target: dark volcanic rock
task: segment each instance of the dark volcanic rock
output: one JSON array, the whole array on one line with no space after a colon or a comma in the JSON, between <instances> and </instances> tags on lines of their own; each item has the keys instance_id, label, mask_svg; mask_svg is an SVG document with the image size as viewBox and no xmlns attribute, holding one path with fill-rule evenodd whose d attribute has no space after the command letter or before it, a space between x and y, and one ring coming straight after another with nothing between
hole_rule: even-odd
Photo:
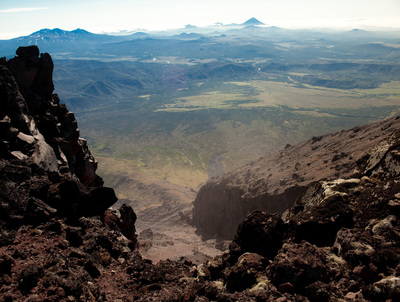
<instances>
[{"instance_id":1,"label":"dark volcanic rock","mask_svg":"<svg viewBox=\"0 0 400 302\"><path fill-rule=\"evenodd\" d=\"M41 276L41 274L40 269L36 266L38 265L29 265L22 271L19 277L19 286L21 290L23 293L27 293L35 286L36 286L38 281Z\"/></svg>"},{"instance_id":2,"label":"dark volcanic rock","mask_svg":"<svg viewBox=\"0 0 400 302\"><path fill-rule=\"evenodd\" d=\"M129 246L130 246L132 250L136 248L138 243L135 224L137 218L135 213L131 207L123 203L119 209L119 215L113 210L109 210L104 213L102 217L103 223L109 228L113 230L121 232L128 240L130 240Z\"/></svg>"},{"instance_id":3,"label":"dark volcanic rock","mask_svg":"<svg viewBox=\"0 0 400 302\"><path fill-rule=\"evenodd\" d=\"M268 259L273 259L282 245L282 240L286 231L286 227L278 214L272 214L258 211L249 215L247 219L239 226L236 236L230 246L230 252L239 256L247 252L251 252L256 253Z\"/></svg>"},{"instance_id":4,"label":"dark volcanic rock","mask_svg":"<svg viewBox=\"0 0 400 302\"><path fill-rule=\"evenodd\" d=\"M102 186L102 179L95 174L97 163L91 155L85 140L79 138L79 132L75 118L53 93L54 86L52 80L53 63L49 54L40 54L36 46L18 48L16 57L0 65L0 146L1 202L2 213L0 217L1 224L11 227L21 224L23 218L26 222L38 224L51 219L55 214L61 217L72 215L98 215L102 213L117 200L113 190ZM98 188L89 189L85 186L94 186Z\"/></svg>"},{"instance_id":5,"label":"dark volcanic rock","mask_svg":"<svg viewBox=\"0 0 400 302\"><path fill-rule=\"evenodd\" d=\"M137 217L133 210L129 205L123 204L119 209L121 217L120 224L121 231L128 239L132 241L132 247L135 247L137 243L136 235L136 231L135 224Z\"/></svg>"},{"instance_id":6,"label":"dark volcanic rock","mask_svg":"<svg viewBox=\"0 0 400 302\"><path fill-rule=\"evenodd\" d=\"M41 222L46 222L52 219L57 214L57 210L51 207L47 204L41 200L34 197L33 197L28 200L28 202L24 218L24 220L28 223L33 225L43 223Z\"/></svg>"},{"instance_id":7,"label":"dark volcanic rock","mask_svg":"<svg viewBox=\"0 0 400 302\"><path fill-rule=\"evenodd\" d=\"M284 245L274 260L271 269L272 280L276 286L289 283L293 286L293 290L304 294L305 287L317 281L325 282L329 280L329 272L326 260L327 256L325 252L317 247L306 242L302 244L284 244Z\"/></svg>"},{"instance_id":8,"label":"dark volcanic rock","mask_svg":"<svg viewBox=\"0 0 400 302\"><path fill-rule=\"evenodd\" d=\"M50 100L54 89L52 78L52 76L54 65L50 55L46 53L39 56L40 53L38 47L33 45L31 46L18 48L16 52L17 56L8 62L9 69L10 69L18 83L20 88L27 91L31 91Z\"/></svg>"},{"instance_id":9,"label":"dark volcanic rock","mask_svg":"<svg viewBox=\"0 0 400 302\"><path fill-rule=\"evenodd\" d=\"M97 164L86 145L86 141L80 138L76 120L73 114L67 110L64 104L60 104L58 96L52 94L54 89L52 78L54 64L49 54L40 54L37 46L19 47L16 57L7 61L5 65L0 65L0 120L2 120L2 149L3 158L15 157L19 159L28 159L48 171L57 172L65 166L72 175L77 176L83 184L94 186L101 186L103 182L95 173Z\"/></svg>"},{"instance_id":10,"label":"dark volcanic rock","mask_svg":"<svg viewBox=\"0 0 400 302\"><path fill-rule=\"evenodd\" d=\"M8 274L8 276L11 272L11 269L12 265L14 262L13 258L7 255L2 255L0 258L0 270L2 273L3 274Z\"/></svg>"},{"instance_id":11,"label":"dark volcanic rock","mask_svg":"<svg viewBox=\"0 0 400 302\"><path fill-rule=\"evenodd\" d=\"M346 196L338 195L332 195L324 200L324 205L317 205L294 216L290 220L289 232L293 230L294 234L293 235L295 241L300 243L303 239L319 246L331 246L335 241L336 235L341 228L346 227L351 227L353 224L353 214L351 209L347 205L349 201Z\"/></svg>"},{"instance_id":12,"label":"dark volcanic rock","mask_svg":"<svg viewBox=\"0 0 400 302\"><path fill-rule=\"evenodd\" d=\"M255 253L245 253L240 256L236 264L232 266L227 267L222 273L224 279L226 283L227 290L232 292L237 291L242 291L250 287L256 283L257 278L260 274L265 268L265 259L261 256Z\"/></svg>"}]
</instances>

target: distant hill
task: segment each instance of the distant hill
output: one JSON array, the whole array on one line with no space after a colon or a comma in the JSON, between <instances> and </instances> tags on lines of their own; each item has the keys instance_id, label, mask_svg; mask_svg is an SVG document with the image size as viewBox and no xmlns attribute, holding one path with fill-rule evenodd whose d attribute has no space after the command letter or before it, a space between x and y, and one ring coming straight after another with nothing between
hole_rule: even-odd
<instances>
[{"instance_id":1,"label":"distant hill","mask_svg":"<svg viewBox=\"0 0 400 302\"><path fill-rule=\"evenodd\" d=\"M31 34L29 37L44 37L42 36L48 37L52 37L50 36L57 37L67 37L86 36L95 35L83 29L78 28L78 29L71 31L61 30L63 29L57 28L51 29L45 28Z\"/></svg>"},{"instance_id":2,"label":"distant hill","mask_svg":"<svg viewBox=\"0 0 400 302\"><path fill-rule=\"evenodd\" d=\"M114 91L115 93L115 88L111 85L101 81L94 81L96 82L85 85L82 89L84 92L90 95L96 96L105 95L113 95Z\"/></svg>"},{"instance_id":3,"label":"distant hill","mask_svg":"<svg viewBox=\"0 0 400 302\"><path fill-rule=\"evenodd\" d=\"M42 29L29 35L24 37L16 38L17 41L24 44L36 44L40 41L50 43L55 43L79 40L90 40L110 37L105 35L100 35L94 34L82 29L77 29L72 31L68 31L57 28L51 29L47 29Z\"/></svg>"},{"instance_id":4,"label":"distant hill","mask_svg":"<svg viewBox=\"0 0 400 302\"><path fill-rule=\"evenodd\" d=\"M83 56L90 56L94 54L97 46L106 43L113 43L123 41L127 39L133 39L129 36L114 36L102 34L94 34L82 29L78 29L69 31L58 28L51 29L45 28L31 34L31 35L19 37L8 40L0 40L0 52L7 57L13 57L16 47L34 45L39 46L41 51L55 54L60 53L71 53L71 57L78 55Z\"/></svg>"},{"instance_id":5,"label":"distant hill","mask_svg":"<svg viewBox=\"0 0 400 302\"><path fill-rule=\"evenodd\" d=\"M254 18L251 18L242 24L241 25L247 26L254 25L252 26L257 25L265 25L265 24L253 17Z\"/></svg>"}]
</instances>

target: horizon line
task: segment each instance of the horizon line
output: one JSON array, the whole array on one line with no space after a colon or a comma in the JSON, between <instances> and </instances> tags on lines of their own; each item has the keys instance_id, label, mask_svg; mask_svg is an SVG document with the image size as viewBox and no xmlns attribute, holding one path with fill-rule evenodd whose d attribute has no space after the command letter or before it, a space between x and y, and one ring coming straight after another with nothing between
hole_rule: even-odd
<instances>
[{"instance_id":1,"label":"horizon line","mask_svg":"<svg viewBox=\"0 0 400 302\"><path fill-rule=\"evenodd\" d=\"M160 32L189 29L187 30L195 29L230 26L245 26L244 23L235 23L225 24L218 22L208 25L198 26L191 24L186 24L181 27L169 28L166 25L164 28L152 29L143 28L127 29L97 29L90 30L80 27L72 29L63 29L59 27L49 28L51 27L44 27L40 29L31 31L29 33L26 31L4 33L0 33L0 40L10 40L16 38L25 37L45 29L52 30L60 29L61 30L71 32L80 29L95 34L116 35L126 33L127 35L139 32ZM347 26L341 26L333 27L321 25L317 26L280 26L269 24L265 24L263 25L253 25L251 26L264 27L276 27L288 30L302 30L325 31L323 30L339 31L362 30L376 32L383 31L387 32L396 31L400 31L400 27L391 26L367 25L355 27ZM48 9L44 7L42 8L35 8L35 10L40 9ZM194 27L192 28L185 28L189 25ZM0 10L0 13L2 13L7 10ZM9 12L14 9L8 9Z\"/></svg>"}]
</instances>

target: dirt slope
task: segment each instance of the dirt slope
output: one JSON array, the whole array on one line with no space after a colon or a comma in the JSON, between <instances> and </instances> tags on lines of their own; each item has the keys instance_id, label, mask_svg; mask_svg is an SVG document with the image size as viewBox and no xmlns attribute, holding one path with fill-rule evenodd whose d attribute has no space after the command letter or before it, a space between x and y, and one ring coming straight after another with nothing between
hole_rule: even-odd
<instances>
[{"instance_id":1,"label":"dirt slope","mask_svg":"<svg viewBox=\"0 0 400 302\"><path fill-rule=\"evenodd\" d=\"M264 157L243 167L211 180L201 188L194 202L193 223L205 236L212 237L232 238L240 222L250 213L257 210L282 213L292 205L305 186L314 181L322 179L346 178L361 173L357 169L357 161L361 160L377 144L381 141L388 138L400 125L400 118L393 118L383 121L327 135L316 137L293 146L287 145L285 149L269 156Z\"/></svg>"}]
</instances>

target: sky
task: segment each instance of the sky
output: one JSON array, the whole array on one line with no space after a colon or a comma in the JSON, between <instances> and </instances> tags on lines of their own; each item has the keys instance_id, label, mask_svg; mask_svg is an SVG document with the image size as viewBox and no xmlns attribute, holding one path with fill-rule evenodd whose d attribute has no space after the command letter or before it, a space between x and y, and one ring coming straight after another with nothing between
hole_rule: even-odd
<instances>
[{"instance_id":1,"label":"sky","mask_svg":"<svg viewBox=\"0 0 400 302\"><path fill-rule=\"evenodd\" d=\"M112 32L141 29L154 30L181 28L188 24L199 26L211 25L220 22L224 24L237 23L243 23L248 19L254 17L268 25L289 28L325 28L354 29L352 28L368 29L372 27L393 28L400 30L400 0L129 0L36 0L0 0L0 39L6 39L29 34L44 28L60 28L66 30L81 28L96 33Z\"/></svg>"}]
</instances>

